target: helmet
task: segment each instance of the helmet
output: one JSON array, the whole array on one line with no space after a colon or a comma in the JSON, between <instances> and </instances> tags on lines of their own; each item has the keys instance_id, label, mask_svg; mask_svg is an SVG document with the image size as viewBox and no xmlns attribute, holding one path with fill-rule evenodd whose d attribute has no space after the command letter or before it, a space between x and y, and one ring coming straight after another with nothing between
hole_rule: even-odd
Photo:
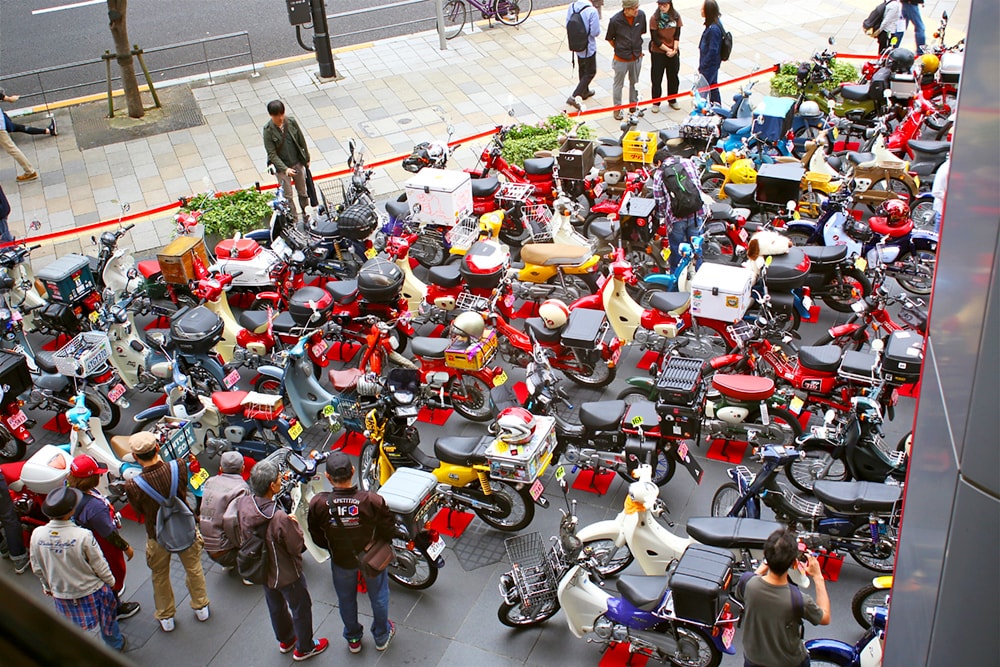
<instances>
[{"instance_id":1,"label":"helmet","mask_svg":"<svg viewBox=\"0 0 1000 667\"><path fill-rule=\"evenodd\" d=\"M922 73L927 74L932 74L938 71L940 63L938 56L928 53L921 56Z\"/></svg>"},{"instance_id":2,"label":"helmet","mask_svg":"<svg viewBox=\"0 0 1000 667\"><path fill-rule=\"evenodd\" d=\"M558 299L548 299L541 304L538 312L545 325L546 328L551 330L558 329L567 323L569 315L569 309L565 303Z\"/></svg>"},{"instance_id":3,"label":"helmet","mask_svg":"<svg viewBox=\"0 0 1000 667\"><path fill-rule=\"evenodd\" d=\"M458 315L452 323L452 327L453 333L477 340L481 338L483 334L485 326L485 322L483 318L479 313L471 311L465 311Z\"/></svg>"},{"instance_id":4,"label":"helmet","mask_svg":"<svg viewBox=\"0 0 1000 667\"><path fill-rule=\"evenodd\" d=\"M497 419L497 424L500 430L499 437L502 441L508 444L521 444L529 442L534 434L536 423L535 416L525 408L517 407L509 407L500 412Z\"/></svg>"},{"instance_id":5,"label":"helmet","mask_svg":"<svg viewBox=\"0 0 1000 667\"><path fill-rule=\"evenodd\" d=\"M803 117L818 117L822 115L819 105L814 100L807 100L802 102L799 108L799 115Z\"/></svg>"},{"instance_id":6,"label":"helmet","mask_svg":"<svg viewBox=\"0 0 1000 667\"><path fill-rule=\"evenodd\" d=\"M913 52L908 49L902 48L895 48L889 55L889 66L893 72L901 74L909 72L911 69L915 60L915 56Z\"/></svg>"},{"instance_id":7,"label":"helmet","mask_svg":"<svg viewBox=\"0 0 1000 667\"><path fill-rule=\"evenodd\" d=\"M905 203L898 199L893 199L885 202L881 205L880 212L886 219L887 224L891 227L898 227L906 223L907 216L907 207Z\"/></svg>"},{"instance_id":8,"label":"helmet","mask_svg":"<svg viewBox=\"0 0 1000 667\"><path fill-rule=\"evenodd\" d=\"M748 184L756 182L757 173L753 161L749 159L743 158L733 163L730 168L730 182L738 184Z\"/></svg>"}]
</instances>

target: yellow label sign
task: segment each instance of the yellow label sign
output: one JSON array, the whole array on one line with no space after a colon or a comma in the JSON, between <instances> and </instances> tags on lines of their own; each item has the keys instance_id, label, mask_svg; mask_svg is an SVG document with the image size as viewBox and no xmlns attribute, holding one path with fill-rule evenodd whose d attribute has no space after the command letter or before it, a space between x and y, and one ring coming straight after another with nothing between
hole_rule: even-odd
<instances>
[{"instance_id":1,"label":"yellow label sign","mask_svg":"<svg viewBox=\"0 0 1000 667\"><path fill-rule=\"evenodd\" d=\"M507 381L508 377L505 371L501 369L500 373L493 378L493 385L497 387L501 386Z\"/></svg>"},{"instance_id":2,"label":"yellow label sign","mask_svg":"<svg viewBox=\"0 0 1000 667\"><path fill-rule=\"evenodd\" d=\"M289 428L288 434L290 439L297 439L302 433L304 429L300 422L296 422L294 425Z\"/></svg>"},{"instance_id":3,"label":"yellow label sign","mask_svg":"<svg viewBox=\"0 0 1000 667\"><path fill-rule=\"evenodd\" d=\"M206 469L202 468L195 474L191 477L190 481L192 488L196 490L208 479L210 475Z\"/></svg>"}]
</instances>

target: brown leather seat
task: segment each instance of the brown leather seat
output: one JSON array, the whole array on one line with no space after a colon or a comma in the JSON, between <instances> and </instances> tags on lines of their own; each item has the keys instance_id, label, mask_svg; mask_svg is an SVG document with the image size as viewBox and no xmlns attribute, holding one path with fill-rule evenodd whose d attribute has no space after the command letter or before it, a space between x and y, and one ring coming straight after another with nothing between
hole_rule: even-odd
<instances>
[{"instance_id":1,"label":"brown leather seat","mask_svg":"<svg viewBox=\"0 0 1000 667\"><path fill-rule=\"evenodd\" d=\"M125 461L127 456L129 461L133 460L132 452L129 444L130 436L122 435L115 435L110 438L109 445L114 453L119 459Z\"/></svg>"},{"instance_id":2,"label":"brown leather seat","mask_svg":"<svg viewBox=\"0 0 1000 667\"><path fill-rule=\"evenodd\" d=\"M532 264L544 266L563 265L569 265L576 266L584 263L592 257L592 251L588 248L569 244L545 243L531 243L523 246L521 250L521 260L527 264Z\"/></svg>"}]
</instances>

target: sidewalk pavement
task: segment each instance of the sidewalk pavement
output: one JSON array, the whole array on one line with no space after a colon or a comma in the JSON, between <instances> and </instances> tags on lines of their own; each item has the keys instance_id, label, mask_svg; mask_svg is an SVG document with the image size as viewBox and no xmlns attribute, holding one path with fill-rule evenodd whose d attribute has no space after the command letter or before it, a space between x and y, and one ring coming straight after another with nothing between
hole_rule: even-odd
<instances>
[{"instance_id":1,"label":"sidewalk pavement","mask_svg":"<svg viewBox=\"0 0 1000 667\"><path fill-rule=\"evenodd\" d=\"M448 42L448 51L439 51L436 31L343 49L336 54L338 81L318 82L312 56L262 67L256 79L245 73L179 85L192 91L194 108L166 108L167 120L184 113L191 127L81 150L80 136L97 124L104 136L125 131L106 129L106 102L55 110L60 135L55 138L12 135L41 175L37 181L16 184L16 164L6 157L0 163L0 181L12 203L11 230L19 239L118 218L121 203L129 203L132 213L163 205L210 188L223 191L270 182L259 130L267 120L266 102L281 97L307 133L316 175L345 167L348 140L355 137L364 145L368 162L409 152L415 143L446 136L439 110L455 125L455 139L513 121L505 111L512 106L519 122L534 122L566 109L565 100L576 79L565 44L564 7L535 12L519 29L478 23L475 31ZM722 65L720 82L783 61L805 59L833 36L838 50L849 53L873 53L875 44L860 29L871 0L820 0L813 2L750 0L723 4L723 22L736 41L732 59ZM700 1L678 0L676 6L686 24L682 34L681 90L697 71ZM157 219L139 223L126 242L139 254L151 254L171 240L170 215L161 214ZM598 75L591 107L610 106L610 45L599 39ZM54 258L89 246L89 234L57 240L33 253L36 269ZM376 195L398 191L409 175L396 164L376 171L371 185ZM929 39L943 9L954 15L957 0L927 0L922 10ZM681 110L647 115L640 126L649 129L681 121L690 107L681 100ZM485 139L457 150L452 167L473 167ZM617 124L608 112L587 118L600 134L618 135ZM949 42L960 38L965 18L964 12L949 25ZM640 99L649 99L648 66L644 65L640 85ZM37 125L48 122L36 114L19 121ZM611 0L606 7L604 25L618 6ZM655 4L642 5L648 17ZM903 44L912 47L912 29ZM36 219L40 224L37 230L26 229ZM766 94L766 81L757 89ZM116 119L113 128L128 122Z\"/></svg>"}]
</instances>

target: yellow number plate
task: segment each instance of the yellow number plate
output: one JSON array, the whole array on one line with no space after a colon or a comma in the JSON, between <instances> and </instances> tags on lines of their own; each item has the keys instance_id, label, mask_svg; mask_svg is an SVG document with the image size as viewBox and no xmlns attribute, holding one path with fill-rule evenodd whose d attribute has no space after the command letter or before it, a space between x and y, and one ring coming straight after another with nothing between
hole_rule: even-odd
<instances>
[{"instance_id":1,"label":"yellow number plate","mask_svg":"<svg viewBox=\"0 0 1000 667\"><path fill-rule=\"evenodd\" d=\"M195 474L191 477L190 482L192 488L197 490L210 476L206 469L202 468Z\"/></svg>"},{"instance_id":2,"label":"yellow number plate","mask_svg":"<svg viewBox=\"0 0 1000 667\"><path fill-rule=\"evenodd\" d=\"M322 413L324 417L328 417L333 415L335 411L334 405L330 404L323 408L323 412Z\"/></svg>"},{"instance_id":3,"label":"yellow number plate","mask_svg":"<svg viewBox=\"0 0 1000 667\"><path fill-rule=\"evenodd\" d=\"M867 267L867 260L863 257L858 257L855 261L855 267L860 271L865 271Z\"/></svg>"},{"instance_id":4,"label":"yellow number plate","mask_svg":"<svg viewBox=\"0 0 1000 667\"><path fill-rule=\"evenodd\" d=\"M96 323L100 318L100 314L96 311L92 311L88 316L90 321Z\"/></svg>"},{"instance_id":5,"label":"yellow number plate","mask_svg":"<svg viewBox=\"0 0 1000 667\"><path fill-rule=\"evenodd\" d=\"M374 258L378 254L376 250L374 248L370 248L365 251L365 254L366 258L370 259Z\"/></svg>"},{"instance_id":6,"label":"yellow number plate","mask_svg":"<svg viewBox=\"0 0 1000 667\"><path fill-rule=\"evenodd\" d=\"M494 386L498 387L502 385L507 381L508 377L505 371L501 369L500 373L493 378L493 382Z\"/></svg>"},{"instance_id":7,"label":"yellow number plate","mask_svg":"<svg viewBox=\"0 0 1000 667\"><path fill-rule=\"evenodd\" d=\"M288 434L290 439L297 439L301 434L304 429L299 421L289 428Z\"/></svg>"}]
</instances>

